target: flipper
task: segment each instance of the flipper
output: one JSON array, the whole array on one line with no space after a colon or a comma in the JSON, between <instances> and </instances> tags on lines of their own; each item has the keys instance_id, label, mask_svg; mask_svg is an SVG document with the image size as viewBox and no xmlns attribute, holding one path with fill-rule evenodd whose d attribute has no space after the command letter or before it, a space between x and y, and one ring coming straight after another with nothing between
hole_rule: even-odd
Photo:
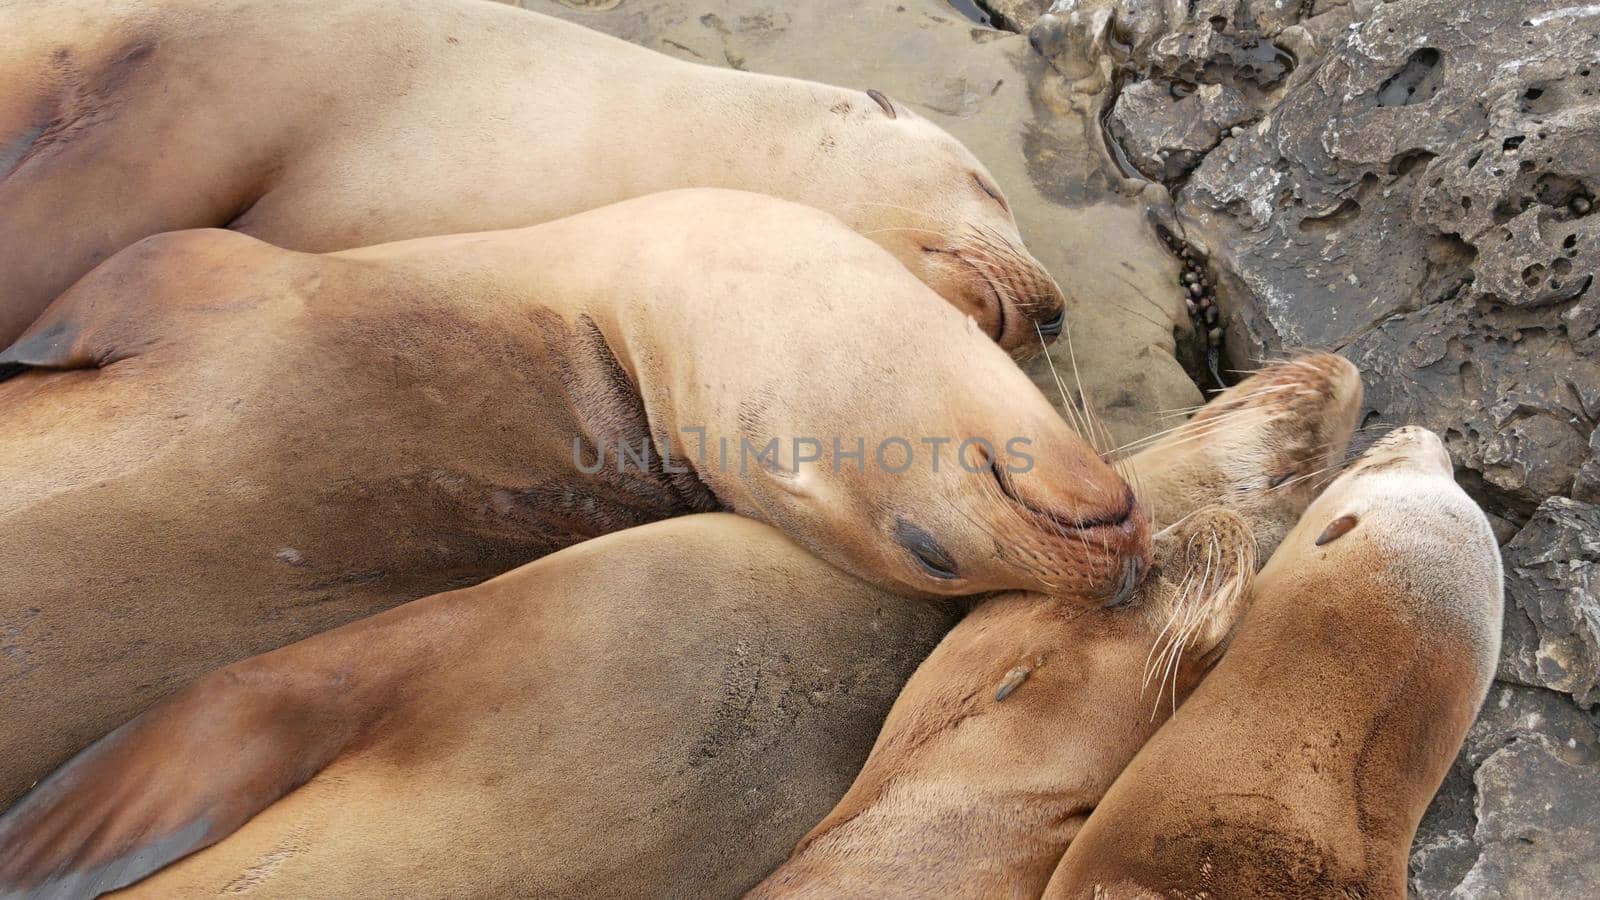
<instances>
[{"instance_id":1,"label":"flipper","mask_svg":"<svg viewBox=\"0 0 1600 900\"><path fill-rule=\"evenodd\" d=\"M51 322L41 322L26 332L12 345L0 354L0 382L4 382L32 368L72 369L93 367L90 359L78 350L76 337L78 330L70 320L59 319Z\"/></svg>"},{"instance_id":2,"label":"flipper","mask_svg":"<svg viewBox=\"0 0 1600 900\"><path fill-rule=\"evenodd\" d=\"M338 756L362 727L362 716L349 716L348 698L336 689L307 690L296 656L276 652L214 673L119 728L73 758L0 816L0 898L87 898L125 887L232 833L254 815L305 782Z\"/></svg>"},{"instance_id":3,"label":"flipper","mask_svg":"<svg viewBox=\"0 0 1600 900\"><path fill-rule=\"evenodd\" d=\"M240 310L263 305L263 297L256 291L231 291L203 280L221 258L235 259L248 252L282 253L269 245L243 235L212 229L164 233L140 241L120 252L83 277L47 307L33 324L0 354L0 383L31 369L64 370L103 368L167 344L192 340L206 311L224 307Z\"/></svg>"}]
</instances>

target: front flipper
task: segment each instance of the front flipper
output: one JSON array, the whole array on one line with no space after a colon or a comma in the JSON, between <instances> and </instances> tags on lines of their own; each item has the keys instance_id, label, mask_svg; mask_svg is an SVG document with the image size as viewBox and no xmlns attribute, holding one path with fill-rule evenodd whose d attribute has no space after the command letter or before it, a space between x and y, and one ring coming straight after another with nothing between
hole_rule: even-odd
<instances>
[{"instance_id":1,"label":"front flipper","mask_svg":"<svg viewBox=\"0 0 1600 900\"><path fill-rule=\"evenodd\" d=\"M91 897L124 887L230 834L254 815L312 777L338 755L365 722L339 690L307 691L293 655L281 656L281 651L214 673L109 734L70 760L0 817L0 898Z\"/></svg>"},{"instance_id":2,"label":"front flipper","mask_svg":"<svg viewBox=\"0 0 1600 900\"><path fill-rule=\"evenodd\" d=\"M192 343L207 330L239 326L234 315L212 316L218 312L233 313L262 305L264 296L248 279L232 282L217 275L225 261L244 267L269 263L274 258L297 257L246 236L219 230L205 229L155 235L124 249L79 280L54 300L11 345L0 352L0 383L31 369L64 370L103 368L169 344ZM287 290L267 295L281 303L294 292Z\"/></svg>"},{"instance_id":3,"label":"front flipper","mask_svg":"<svg viewBox=\"0 0 1600 900\"><path fill-rule=\"evenodd\" d=\"M57 370L90 368L97 367L91 357L84 353L77 339L78 331L71 320L60 320L40 323L26 332L12 345L0 353L0 382L4 382L32 368L45 368Z\"/></svg>"}]
</instances>

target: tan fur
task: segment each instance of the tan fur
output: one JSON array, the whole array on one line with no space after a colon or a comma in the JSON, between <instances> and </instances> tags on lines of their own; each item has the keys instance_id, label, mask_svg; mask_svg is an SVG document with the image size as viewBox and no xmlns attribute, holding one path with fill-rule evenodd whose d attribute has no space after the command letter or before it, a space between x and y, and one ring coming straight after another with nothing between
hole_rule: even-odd
<instances>
[{"instance_id":1,"label":"tan fur","mask_svg":"<svg viewBox=\"0 0 1600 900\"><path fill-rule=\"evenodd\" d=\"M690 64L549 17L473 0L18 0L0 6L7 58L0 60L0 231L0 348L14 339L55 296L102 259L152 233L199 227L228 227L291 249L322 252L428 235L517 227L547 221L655 191L698 186L755 190L826 209L881 244L1014 354L1040 350L1036 324L1058 318L1064 305L1058 287L1027 251L992 176L957 140L901 104L892 118L862 91Z\"/></svg>"},{"instance_id":2,"label":"tan fur","mask_svg":"<svg viewBox=\"0 0 1600 900\"><path fill-rule=\"evenodd\" d=\"M1386 437L1317 499L1258 576L1253 603L1221 663L1119 777L1062 861L1045 896L1055 898L1209 897L1400 898L1406 895L1406 857L1418 823L1459 749L1493 676L1500 637L1502 586L1497 546L1484 515L1454 482L1449 457L1434 434L1408 427ZM1354 527L1318 546L1330 523L1351 514L1358 520Z\"/></svg>"},{"instance_id":3,"label":"tan fur","mask_svg":"<svg viewBox=\"0 0 1600 900\"><path fill-rule=\"evenodd\" d=\"M0 361L33 366L0 386L0 620L15 623L0 654L0 720L27 724L0 730L0 797L8 800L86 741L202 672L425 594L469 584L588 537L673 515L724 507L767 522L855 574L910 594L949 595L1068 584L1104 603L1145 553L1149 534L1125 484L1077 437L1005 354L876 246L817 210L757 195L704 189L656 195L525 230L426 239L323 257L291 253L227 231L184 232L145 240L107 263L62 298ZM793 471L793 452L781 450L782 472L719 457L717 442L837 436L876 445L887 436L1029 436L1035 463L1003 492L990 472L924 461L897 475L830 456ZM658 460L674 435L674 466L583 474L574 465L574 445L648 441ZM896 536L902 522L924 529L957 562L960 578L932 578ZM702 465L678 429L704 427L712 446Z\"/></svg>"},{"instance_id":4,"label":"tan fur","mask_svg":"<svg viewBox=\"0 0 1600 900\"><path fill-rule=\"evenodd\" d=\"M1155 472L1151 484L1137 491L1156 527L1165 527L1207 502L1221 503L1241 513L1253 526L1262 560L1268 557L1312 500L1337 473L1362 404L1363 394L1358 371L1348 360L1330 353L1311 353L1265 368L1211 401L1177 429L1133 444L1140 457L1139 471Z\"/></svg>"},{"instance_id":5,"label":"tan fur","mask_svg":"<svg viewBox=\"0 0 1600 900\"><path fill-rule=\"evenodd\" d=\"M953 608L895 597L843 574L768 527L714 514L674 520L588 541L473 589L426 599L209 675L82 754L0 821L1 889L58 868L79 884L115 885L118 856L167 849L151 866L225 836L222 842L138 885L133 895L207 896L232 885L262 896L727 896L760 880L840 797L858 770L897 689L956 617ZM1050 672L1020 686L1016 701L1035 705L1047 680L1143 664L1155 612L1129 609L1066 625L1093 641L1054 644ZM1014 608L1051 624L1069 616L1062 597L1045 602L1019 596L988 611ZM1149 453L1127 461L1147 490L1165 496L1161 472L1143 467ZM994 634L1013 652L1017 641L1052 642L1058 633L1011 629ZM1191 440L1186 451L1161 453L1164 466L1204 447ZM257 749L248 756L219 749L243 743ZM279 801L278 796L315 772L310 783ZM1146 644L1119 656L1137 636ZM1331 402L1323 414L1347 415Z\"/></svg>"},{"instance_id":6,"label":"tan fur","mask_svg":"<svg viewBox=\"0 0 1600 900\"><path fill-rule=\"evenodd\" d=\"M916 672L897 701L862 772L840 803L797 847L791 859L750 895L759 898L1037 896L1078 829L1121 769L1198 681L1241 612L1244 584L1254 572L1257 546L1267 553L1315 494L1319 476L1342 459L1361 403L1360 377L1348 361L1316 353L1258 373L1214 400L1187 423L1128 460L1127 469L1146 503L1180 522L1157 539L1157 563L1132 609L1080 611L1062 606L1060 596L1008 595L985 602L953 630Z\"/></svg>"},{"instance_id":7,"label":"tan fur","mask_svg":"<svg viewBox=\"0 0 1600 900\"><path fill-rule=\"evenodd\" d=\"M956 618L948 604L894 597L824 564L769 527L723 513L670 520L587 541L477 587L412 603L211 674L107 741L99 770L124 776L96 785L94 770L76 776L96 792L71 798L61 819L9 831L24 838L50 832L44 844L0 845L0 894L26 870L30 852L65 853L86 841L82 860L93 866L117 857L120 836L181 834L197 813L224 835L264 805L258 791L287 778L291 787L329 763L309 784L272 804L222 843L136 886L129 897L210 897L248 886L255 897L729 896L761 877L848 785L900 683Z\"/></svg>"}]
</instances>

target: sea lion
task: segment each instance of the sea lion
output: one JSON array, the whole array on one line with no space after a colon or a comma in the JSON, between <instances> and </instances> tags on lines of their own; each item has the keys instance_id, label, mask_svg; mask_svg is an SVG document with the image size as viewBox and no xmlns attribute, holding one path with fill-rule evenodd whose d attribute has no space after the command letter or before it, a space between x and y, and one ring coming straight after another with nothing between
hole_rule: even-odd
<instances>
[{"instance_id":1,"label":"sea lion","mask_svg":"<svg viewBox=\"0 0 1600 900\"><path fill-rule=\"evenodd\" d=\"M1111 782L1214 660L1241 609L1255 560L1255 539L1242 518L1221 508L1206 508L1157 535L1153 572L1128 607L1073 611L1048 594L1008 593L987 600L956 626L917 671L897 700L860 775L833 811L799 842L790 859L746 896L753 898L1026 897L1043 887L1062 851Z\"/></svg>"},{"instance_id":2,"label":"sea lion","mask_svg":"<svg viewBox=\"0 0 1600 900\"><path fill-rule=\"evenodd\" d=\"M1149 531L1127 485L1074 433L1007 355L877 246L816 209L745 192L699 189L653 195L528 229L424 239L324 256L293 253L227 230L174 233L140 241L76 284L0 360L0 467L0 617L15 628L0 659L0 801L7 801L85 742L202 672L417 597L473 583L588 537L674 515L726 508L774 525L849 572L904 593L933 596L1066 584L1101 603L1130 590L1144 565Z\"/></svg>"},{"instance_id":3,"label":"sea lion","mask_svg":"<svg viewBox=\"0 0 1600 900\"><path fill-rule=\"evenodd\" d=\"M1497 544L1484 514L1453 480L1451 461L1440 439L1424 429L1404 427L1380 441L1316 500L1259 574L1252 603L1224 659L1118 779L1061 862L1044 896L1062 898L1223 897L1405 897L1407 856L1419 821L1459 750L1495 672L1501 626L1502 574Z\"/></svg>"},{"instance_id":4,"label":"sea lion","mask_svg":"<svg viewBox=\"0 0 1600 900\"><path fill-rule=\"evenodd\" d=\"M257 897L734 897L774 864L783 844L804 831L848 785L904 678L957 618L956 601L911 600L889 594L818 560L776 530L742 517L713 512L650 524L585 541L473 588L419 600L210 674L97 743L0 821L0 896L88 897L133 881L196 848L232 836L134 887L130 896L198 897L244 890Z\"/></svg>"},{"instance_id":5,"label":"sea lion","mask_svg":"<svg viewBox=\"0 0 1600 900\"><path fill-rule=\"evenodd\" d=\"M1215 399L1183 426L1157 437L1130 461L1129 472L1146 506L1176 522L1157 539L1156 564L1130 609L1064 610L1055 595L1017 594L989 599L956 627L908 681L852 789L751 897L1038 896L1070 841L1116 776L1212 663L1239 614L1258 551L1268 554L1342 460L1362 403L1360 376L1350 362L1331 354L1312 354L1259 372Z\"/></svg>"},{"instance_id":6,"label":"sea lion","mask_svg":"<svg viewBox=\"0 0 1600 900\"><path fill-rule=\"evenodd\" d=\"M83 753L0 821L0 890L33 890L48 872L55 887L84 894L133 880L249 821L230 837L138 886L169 897L246 886L259 895L732 896L773 870L799 838L834 805L854 778L901 684L958 616L953 605L901 598L846 576L772 528L713 513L642 526L566 549L478 587L418 601L205 677ZM1265 471L1323 469L1340 451L1331 445L1301 459L1251 453L1265 472L1231 469L1239 480L1205 479L1216 497L1259 509L1243 495L1256 490L1298 503L1292 488L1269 488ZM1164 509L1210 499L1201 492L1173 490L1148 460L1170 468L1187 453L1206 455L1208 431L1164 452L1135 454L1124 465ZM1293 414L1355 420L1353 371L1332 365L1294 370L1327 401L1320 414L1297 402ZM1249 381L1234 389L1255 404L1281 405L1295 393L1254 391ZM1238 423L1277 447L1269 416ZM132 815L104 831L107 800ZM248 757L209 749L239 744L260 748ZM1126 611L1111 618L1135 631L1144 618ZM312 782L275 803L277 796L308 777Z\"/></svg>"},{"instance_id":7,"label":"sea lion","mask_svg":"<svg viewBox=\"0 0 1600 900\"><path fill-rule=\"evenodd\" d=\"M1207 504L1222 504L1246 517L1257 539L1259 559L1266 559L1314 498L1332 478L1351 439L1364 397L1359 372L1351 362L1331 352L1306 353L1262 369L1215 397L1180 426L1133 442L1129 447L1139 453L1135 475L1155 480L1147 486L1136 483L1136 492L1153 522L1162 527Z\"/></svg>"},{"instance_id":8,"label":"sea lion","mask_svg":"<svg viewBox=\"0 0 1600 900\"><path fill-rule=\"evenodd\" d=\"M942 129L881 94L683 62L551 17L473 0L21 0L0 6L7 51L0 67L0 251L0 348L8 344L59 294L97 262L148 235L189 228L228 227L289 249L324 252L429 235L509 228L549 221L640 195L681 187L727 187L772 194L826 210L875 240L1015 355L1031 354L1061 330L1064 305L1057 285L1024 247L1003 193L983 164Z\"/></svg>"}]
</instances>

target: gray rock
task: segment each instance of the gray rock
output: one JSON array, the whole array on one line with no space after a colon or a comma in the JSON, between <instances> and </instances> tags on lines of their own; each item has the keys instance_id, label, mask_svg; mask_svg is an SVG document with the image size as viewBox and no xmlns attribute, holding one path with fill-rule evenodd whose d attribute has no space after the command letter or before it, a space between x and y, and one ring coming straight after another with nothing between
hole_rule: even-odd
<instances>
[{"instance_id":1,"label":"gray rock","mask_svg":"<svg viewBox=\"0 0 1600 900\"><path fill-rule=\"evenodd\" d=\"M1203 244L1218 267L1222 304L1233 313L1230 344L1238 364L1300 346L1345 348L1367 375L1374 415L1426 425L1446 436L1476 497L1513 521L1523 521L1545 497L1571 490L1600 414L1600 368L1593 359L1600 310L1589 290L1600 255L1593 199L1600 180L1600 51L1594 12L1552 1L1524 4L1509 18L1495 0L1404 0L1383 5L1345 31L1314 61L1302 60L1280 100L1254 128L1206 155L1178 195L1178 216L1189 241ZM1314 19L1301 30L1319 33ZM1348 18L1351 8L1326 13Z\"/></svg>"},{"instance_id":2,"label":"gray rock","mask_svg":"<svg viewBox=\"0 0 1600 900\"><path fill-rule=\"evenodd\" d=\"M1112 133L1133 166L1153 181L1171 181L1187 173L1236 126L1251 119L1256 113L1237 88L1224 84L1207 84L1177 96L1165 80L1145 80L1128 86L1117 97L1109 122Z\"/></svg>"},{"instance_id":3,"label":"gray rock","mask_svg":"<svg viewBox=\"0 0 1600 900\"><path fill-rule=\"evenodd\" d=\"M1504 549L1507 576L1506 628L1499 677L1522 684L1541 686L1568 693L1585 709L1591 709L1600 698L1600 596L1600 506L1558 497L1545 501L1524 529Z\"/></svg>"},{"instance_id":4,"label":"gray rock","mask_svg":"<svg viewBox=\"0 0 1600 900\"><path fill-rule=\"evenodd\" d=\"M1484 851L1451 896L1476 900L1591 896L1600 881L1600 832L1594 828L1595 811L1600 808L1600 767L1572 762L1572 749L1540 734L1518 739L1492 754L1478 769L1474 778L1479 790L1477 841Z\"/></svg>"},{"instance_id":5,"label":"gray rock","mask_svg":"<svg viewBox=\"0 0 1600 900\"><path fill-rule=\"evenodd\" d=\"M1044 14L1051 4L1050 0L977 0L979 6L988 11L996 27L1022 33L1027 32L1042 14Z\"/></svg>"},{"instance_id":6,"label":"gray rock","mask_svg":"<svg viewBox=\"0 0 1600 900\"><path fill-rule=\"evenodd\" d=\"M1593 812L1600 800L1600 730L1593 719L1575 708L1563 695L1551 691L1498 683L1491 689L1481 719L1473 726L1461 754L1419 829L1410 859L1412 895L1423 898L1550 898L1586 895L1572 890L1575 878L1595 882L1597 832L1592 825Z\"/></svg>"},{"instance_id":7,"label":"gray rock","mask_svg":"<svg viewBox=\"0 0 1600 900\"><path fill-rule=\"evenodd\" d=\"M1588 459L1580 468L1573 485L1572 498L1588 502L1600 502L1600 427L1591 434Z\"/></svg>"}]
</instances>

